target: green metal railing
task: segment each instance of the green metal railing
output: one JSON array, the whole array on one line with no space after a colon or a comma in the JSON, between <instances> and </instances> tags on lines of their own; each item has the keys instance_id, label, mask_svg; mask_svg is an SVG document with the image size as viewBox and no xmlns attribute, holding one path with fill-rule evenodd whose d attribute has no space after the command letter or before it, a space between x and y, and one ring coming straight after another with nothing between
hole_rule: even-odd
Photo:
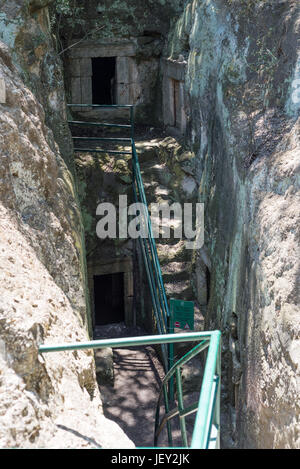
<instances>
[{"instance_id":1,"label":"green metal railing","mask_svg":"<svg viewBox=\"0 0 300 469\"><path fill-rule=\"evenodd\" d=\"M139 240L142 253L152 300L153 308L156 320L157 329L160 334L165 334L169 331L170 314L159 261L157 253L156 245L152 230L150 216L147 207L148 207L146 198L140 169L134 139L132 142L132 156L133 178L133 190L135 202L140 202L144 210L144 219L145 227L148 233L148 237L139 237ZM168 360L170 353L163 345L162 350L165 371L167 371L170 367Z\"/></svg>"},{"instance_id":2,"label":"green metal railing","mask_svg":"<svg viewBox=\"0 0 300 469\"><path fill-rule=\"evenodd\" d=\"M100 127L130 129L130 138L102 137L73 137L74 142L89 142L130 143L131 147L130 152L126 151L101 149L97 148L82 148L75 145L74 152L92 152L114 154L128 154L132 155L133 185L133 191L135 202L140 202L144 208L148 206L147 204L134 138L134 106L130 105L113 105L67 104L71 108L85 108L116 109L120 108L127 109L130 113L130 124L121 124L80 121L68 121L71 125L102 126ZM150 291L157 329L160 334L165 334L170 331L170 314L159 261L155 241L152 231L150 217L147 209L143 212L144 218L144 222L149 234L148 238L139 238L140 245L146 271L147 278ZM171 344L168 348L163 343L161 346L164 368L166 373L173 363L173 348ZM170 389L170 397L173 398L173 379L171 379L169 387Z\"/></svg>"},{"instance_id":3,"label":"green metal railing","mask_svg":"<svg viewBox=\"0 0 300 469\"><path fill-rule=\"evenodd\" d=\"M126 124L104 123L100 122L78 121L68 121L68 123L73 125L90 126L94 126L108 128L114 128L130 130L130 138L121 139L119 138L108 138L110 137L103 138L77 137L73 137L76 141L85 140L97 140L102 141L113 142L128 141L130 144L134 137L134 105L107 105L85 104L68 104L67 106L71 108L87 108L98 109L96 108L105 109L116 109L121 108L130 111L130 124ZM74 147L74 151L87 152L91 151L101 153L111 153L111 151L102 149L98 149L82 148ZM114 151L113 150L113 154L124 154L124 152Z\"/></svg>"},{"instance_id":4,"label":"green metal railing","mask_svg":"<svg viewBox=\"0 0 300 469\"><path fill-rule=\"evenodd\" d=\"M74 143L81 142L102 142L131 144L131 151L125 151L94 148L81 148L75 145L75 152L91 152L115 154L132 154L132 182L134 199L136 203L141 203L144 227L148 234L148 237L138 237L145 267L157 328L159 335L91 341L85 343L65 344L47 346L41 345L38 352L43 353L93 348L133 346L144 345L160 345L163 365L166 373L162 386L157 405L155 423L154 446L158 444L158 438L165 426L167 427L169 447L173 446L171 422L175 417L179 417L182 442L184 447L188 447L188 441L185 418L189 415L196 412L196 417L191 444L191 448L220 448L220 386L221 370L220 331L204 332L193 332L182 334L167 334L172 332L169 307L165 290L148 208L140 167L134 139L134 106L128 105L109 105L69 104L70 107L91 108L124 108L130 111L130 125L81 121L69 121L70 124L79 125L119 128L130 130L130 138L102 137L73 137ZM208 348L205 368L199 401L185 408L184 403L181 375L181 369L190 359ZM174 343L192 341L201 342L174 364ZM163 397L165 411L164 416L160 420L160 409ZM176 381L177 404L175 398L174 387Z\"/></svg>"},{"instance_id":5,"label":"green metal railing","mask_svg":"<svg viewBox=\"0 0 300 469\"><path fill-rule=\"evenodd\" d=\"M93 349L99 349L107 347L116 348L126 347L189 342L200 342L174 365L168 372L163 381L162 390L159 397L156 413L154 448L157 444L158 437L162 430L163 426L179 414L182 440L183 444L179 447L189 447L185 422L185 418L192 413L197 412L190 447L196 449L220 448L220 380L221 372L220 339L220 331L195 332L179 334L168 334L112 339L97 340L78 343L66 343L50 345L44 344L39 347L39 354L54 352ZM208 352L199 400L185 408L181 380L181 369L192 357L208 348ZM176 373L176 383L178 395L178 404L170 410L167 388L167 381ZM159 419L160 400L163 393L166 403L166 411L161 423ZM168 432L170 448L173 442Z\"/></svg>"},{"instance_id":6,"label":"green metal railing","mask_svg":"<svg viewBox=\"0 0 300 469\"><path fill-rule=\"evenodd\" d=\"M220 331L212 331L214 332L194 333L189 333L192 337L195 333L200 338L201 342L187 353L173 365L164 378L157 405L155 423L154 446L157 446L159 436L165 424L175 417L179 416L181 435L184 448L188 446L188 439L185 418L197 411L192 438L191 448L198 448L202 449L215 448L220 448L220 388L221 366L221 348L220 339L221 335ZM208 348L208 352L199 401L193 403L186 407L184 405L184 400L181 374L181 370L184 365L198 354ZM170 411L167 390L167 384L174 374L176 377L177 399L178 403ZM160 404L162 395L167 403L165 415L160 422ZM172 445L172 441L169 437L169 444Z\"/></svg>"}]
</instances>

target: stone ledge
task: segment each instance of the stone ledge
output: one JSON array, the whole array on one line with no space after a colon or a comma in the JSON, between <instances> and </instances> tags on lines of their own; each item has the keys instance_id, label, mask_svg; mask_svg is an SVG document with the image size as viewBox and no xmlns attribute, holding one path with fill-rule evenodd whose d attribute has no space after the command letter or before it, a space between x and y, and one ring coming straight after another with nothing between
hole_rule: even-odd
<instances>
[{"instance_id":1,"label":"stone ledge","mask_svg":"<svg viewBox=\"0 0 300 469\"><path fill-rule=\"evenodd\" d=\"M4 78L1 78L0 76L0 104L5 104L6 102L6 88Z\"/></svg>"}]
</instances>

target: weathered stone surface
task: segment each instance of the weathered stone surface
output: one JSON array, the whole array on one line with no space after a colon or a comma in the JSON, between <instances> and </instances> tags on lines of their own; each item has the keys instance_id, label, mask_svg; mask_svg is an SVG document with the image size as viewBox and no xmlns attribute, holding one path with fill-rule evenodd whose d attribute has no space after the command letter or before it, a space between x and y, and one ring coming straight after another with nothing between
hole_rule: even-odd
<instances>
[{"instance_id":1,"label":"weathered stone surface","mask_svg":"<svg viewBox=\"0 0 300 469\"><path fill-rule=\"evenodd\" d=\"M299 318L299 219L299 102L295 80L299 73L297 43L299 36L299 10L295 2L209 1L188 1L184 12L171 31L165 55L175 59L181 54L187 59L186 86L190 98L191 118L188 127L189 138L196 155L195 175L199 188L199 201L205 202L205 257L199 256L196 262L196 287L204 282L203 275L198 273L202 263L208 267L210 274L210 297L205 323L205 329L221 328L223 332L223 385L228 397L222 404L231 404L231 426L223 425L223 444L254 448L299 448Z\"/></svg>"},{"instance_id":2,"label":"weathered stone surface","mask_svg":"<svg viewBox=\"0 0 300 469\"><path fill-rule=\"evenodd\" d=\"M103 26L105 27L93 35L98 39L108 38L107 40L122 38L139 37L147 36L147 43L151 42L168 33L170 22L173 17L179 14L184 4L184 0L146 0L142 3L131 0L123 1L118 0L114 1L104 0L100 2L97 0L90 0L86 6L84 13L86 23L91 27L99 27ZM145 40L142 44L145 45Z\"/></svg>"},{"instance_id":3,"label":"weathered stone surface","mask_svg":"<svg viewBox=\"0 0 300 469\"><path fill-rule=\"evenodd\" d=\"M117 67L120 59L135 63L136 77L123 80L118 78L117 104L136 104L136 120L145 123L159 119L160 111L154 107L160 99L160 91L157 86L159 74L159 60L168 31L173 18L179 14L186 0L147 0L139 3L134 0L121 1L117 0L111 1L105 0L99 3L98 0L92 0L83 4L78 1L76 5L80 11L76 14L60 18L60 27L62 31L62 39L65 48L72 46L64 56L66 68L73 68L73 58L110 57L117 57ZM94 115L106 118L102 110L84 113L90 117ZM66 79L68 91L72 87L67 72ZM89 37L78 43L85 36L87 31L91 32ZM71 16L73 21L69 21Z\"/></svg>"},{"instance_id":4,"label":"weathered stone surface","mask_svg":"<svg viewBox=\"0 0 300 469\"><path fill-rule=\"evenodd\" d=\"M200 356L196 356L187 363L184 366L182 370L182 385L184 394L195 392L200 392L202 383L203 373L203 368Z\"/></svg>"},{"instance_id":5,"label":"weathered stone surface","mask_svg":"<svg viewBox=\"0 0 300 469\"><path fill-rule=\"evenodd\" d=\"M28 0L28 4L31 12L34 12L38 10L46 7L55 2L53 1L55 0Z\"/></svg>"},{"instance_id":6,"label":"weathered stone surface","mask_svg":"<svg viewBox=\"0 0 300 469\"><path fill-rule=\"evenodd\" d=\"M6 103L1 104L0 159L0 219L0 265L1 289L0 300L0 447L54 448L112 447L116 445L133 446L118 426L104 417L96 380L94 359L91 351L62 354L38 355L38 345L45 342L50 343L88 340L85 280L83 265L82 227L74 180L62 157L52 132L46 124L43 107L22 80L11 60L11 53L5 45L0 43L0 73L6 84ZM55 95L45 94L44 98L55 102ZM17 55L13 60L21 68Z\"/></svg>"},{"instance_id":7,"label":"weathered stone surface","mask_svg":"<svg viewBox=\"0 0 300 469\"><path fill-rule=\"evenodd\" d=\"M96 375L99 385L103 384L107 384L113 386L114 384L114 370L113 351L110 347L103 349L95 350Z\"/></svg>"},{"instance_id":8,"label":"weathered stone surface","mask_svg":"<svg viewBox=\"0 0 300 469\"><path fill-rule=\"evenodd\" d=\"M282 448L299 447L299 174L299 53L297 46L299 31L299 12L295 1L271 2L209 0L126 2L105 0L99 4L95 1L87 2L85 30L106 26L94 35L92 53L98 55L97 46L110 41L118 52L121 36L132 47L125 57L135 53L139 77L130 82L141 84L135 88L140 115L151 117L158 75L158 58L171 21L185 4L184 12L171 28L164 56L170 61L186 63L185 90L189 98L187 133L192 151L182 152L173 140L148 144L141 163L150 200L197 200L206 204L206 245L198 253L187 253L181 240L175 244L157 243L168 293L188 298L194 294L203 308L209 300L206 316L206 329L221 328L223 333L223 387L231 421L223 430L223 445L256 448ZM78 226L81 222L72 177L60 157L56 140L66 161L72 166L72 146L62 122L63 83L59 69L59 59L48 53L51 39L47 26L47 13L42 9L36 11L36 18L28 17L28 2L0 2L0 36L14 51L11 57L0 48L0 55L7 91L7 102L1 115L3 125L1 177L2 255L1 357L1 445L61 446L110 445L103 433L93 430L108 424L97 410L101 406L97 393L92 355L86 352L61 354L58 369L56 355L37 358L37 343L46 340L80 340L87 337L85 326L84 275L82 267L82 238ZM88 155L77 160L85 225L90 255L95 248L94 212L97 202L128 190L130 179L126 160L105 158L100 163ZM46 111L47 124L54 132L54 140L45 123L42 109L22 83L16 83L12 62L16 64ZM132 246L116 242L105 253L132 253ZM49 2L30 2L36 9ZM90 201L87 185L93 181ZM73 38L81 35L83 29L77 28ZM119 434L114 433L114 442L119 440ZM95 18L95 10L102 14Z\"/></svg>"},{"instance_id":9,"label":"weathered stone surface","mask_svg":"<svg viewBox=\"0 0 300 469\"><path fill-rule=\"evenodd\" d=\"M4 79L0 77L0 103L2 104L6 102L6 90L5 83Z\"/></svg>"}]
</instances>

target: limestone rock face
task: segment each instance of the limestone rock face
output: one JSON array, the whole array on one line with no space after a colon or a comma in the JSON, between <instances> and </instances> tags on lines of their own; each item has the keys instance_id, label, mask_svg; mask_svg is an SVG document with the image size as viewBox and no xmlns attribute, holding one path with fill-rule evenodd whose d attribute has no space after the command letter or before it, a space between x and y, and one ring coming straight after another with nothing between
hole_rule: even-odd
<instances>
[{"instance_id":1,"label":"limestone rock face","mask_svg":"<svg viewBox=\"0 0 300 469\"><path fill-rule=\"evenodd\" d=\"M116 446L134 446L115 423L109 421L103 416L101 401L96 383L94 359L92 351L38 355L38 344L88 340L84 276L81 259L82 254L81 221L73 178L61 156L51 130L46 126L43 108L29 89L25 85L11 61L9 49L1 42L0 49L0 75L4 79L6 95L5 102L1 104L0 121L0 220L0 280L0 447L31 447L52 448L111 447Z\"/></svg>"},{"instance_id":2,"label":"limestone rock face","mask_svg":"<svg viewBox=\"0 0 300 469\"><path fill-rule=\"evenodd\" d=\"M239 427L244 431L243 440L252 446L284 448L300 448L300 443L297 431L299 427L299 400L300 382L299 371L300 361L299 284L299 249L300 143L300 119L283 139L276 152L265 161L258 161L252 167L248 186L248 228L244 234L248 244L244 251L248 258L246 276L247 282L243 294L248 301L248 307L243 311L248 315L239 319L240 358L243 368L242 374L236 379L233 366L232 380L240 386L238 407ZM240 335L242 330L246 332L242 341ZM237 355L233 352L233 361Z\"/></svg>"},{"instance_id":3,"label":"limestone rock face","mask_svg":"<svg viewBox=\"0 0 300 469\"><path fill-rule=\"evenodd\" d=\"M189 139L196 154L196 178L199 185L198 200L205 203L205 246L195 255L209 270L209 300L205 322L205 329L221 328L223 340L223 390L222 410L229 409L222 422L223 445L251 448L299 448L299 345L299 156L300 152L299 129L299 6L297 2L212 1L193 0L186 3L184 12L171 30L165 56L175 60L182 53L187 61L185 84L190 102L190 118L187 128ZM202 283L196 264L196 278Z\"/></svg>"}]
</instances>

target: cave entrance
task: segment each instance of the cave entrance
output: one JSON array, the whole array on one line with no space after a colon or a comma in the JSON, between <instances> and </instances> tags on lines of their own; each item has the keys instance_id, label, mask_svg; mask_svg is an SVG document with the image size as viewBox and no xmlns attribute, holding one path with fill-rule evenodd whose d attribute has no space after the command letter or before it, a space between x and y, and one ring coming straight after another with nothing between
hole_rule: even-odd
<instances>
[{"instance_id":1,"label":"cave entrance","mask_svg":"<svg viewBox=\"0 0 300 469\"><path fill-rule=\"evenodd\" d=\"M185 85L186 69L186 61L176 61L168 59L162 59L162 68L163 76L162 89L163 111L163 118L164 124L168 127L170 131L175 131L175 134L184 134L186 129L188 110L188 106L189 100Z\"/></svg>"},{"instance_id":2,"label":"cave entrance","mask_svg":"<svg viewBox=\"0 0 300 469\"><path fill-rule=\"evenodd\" d=\"M115 85L116 81L115 77L116 65L116 57L99 57L95 58L92 58L92 104L103 104L108 105L115 104Z\"/></svg>"},{"instance_id":3,"label":"cave entrance","mask_svg":"<svg viewBox=\"0 0 300 469\"><path fill-rule=\"evenodd\" d=\"M94 275L94 295L95 317L95 325L103 325L122 322L125 320L124 293L124 272L116 273L101 275Z\"/></svg>"}]
</instances>

